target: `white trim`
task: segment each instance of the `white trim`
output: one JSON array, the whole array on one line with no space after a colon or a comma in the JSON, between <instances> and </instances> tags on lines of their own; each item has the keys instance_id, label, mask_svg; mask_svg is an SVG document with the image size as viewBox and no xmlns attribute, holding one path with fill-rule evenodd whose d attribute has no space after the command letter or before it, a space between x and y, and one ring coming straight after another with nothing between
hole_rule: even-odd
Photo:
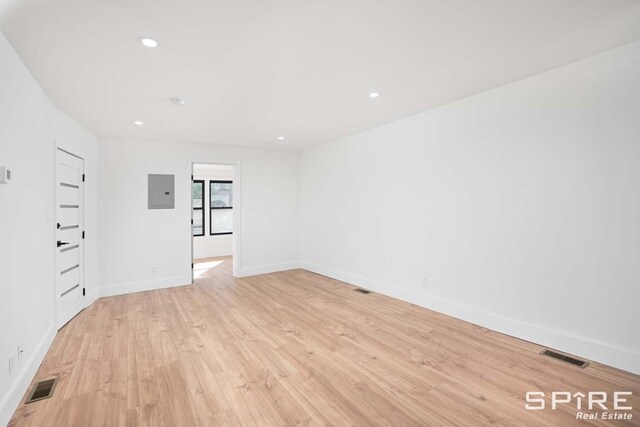
<instances>
[{"instance_id":1,"label":"white trim","mask_svg":"<svg viewBox=\"0 0 640 427\"><path fill-rule=\"evenodd\" d=\"M275 272L291 270L300 268L300 262L289 262L287 263L275 264L252 267L244 269L238 272L238 274L234 274L235 277L245 277L263 274L273 273Z\"/></svg>"},{"instance_id":2,"label":"white trim","mask_svg":"<svg viewBox=\"0 0 640 427\"><path fill-rule=\"evenodd\" d=\"M640 374L640 354L630 349L617 347L587 338L547 329L531 324L485 312L472 307L460 304L447 300L391 285L330 268L303 261L300 268L393 297L414 304L469 322L479 325L492 330L575 355L636 374Z\"/></svg>"},{"instance_id":3,"label":"white trim","mask_svg":"<svg viewBox=\"0 0 640 427\"><path fill-rule=\"evenodd\" d=\"M231 253L230 254L228 250L223 249L219 250L208 252L206 257L205 258L219 257L228 256L232 256L233 252ZM209 236L211 237L215 237L215 235L213 236Z\"/></svg>"},{"instance_id":4,"label":"white trim","mask_svg":"<svg viewBox=\"0 0 640 427\"><path fill-rule=\"evenodd\" d=\"M37 371L41 364L55 337L56 333L55 323L51 323L47 331L38 344L30 359L23 365L23 369L16 376L14 381L10 386L7 391L4 398L0 403L0 425L7 425L13 415L18 407Z\"/></svg>"},{"instance_id":5,"label":"white trim","mask_svg":"<svg viewBox=\"0 0 640 427\"><path fill-rule=\"evenodd\" d=\"M160 279L127 283L123 284L115 284L104 286L99 290L99 296L106 297L153 290L189 285L191 284L191 276L174 276ZM94 291L91 296L98 293L98 292Z\"/></svg>"},{"instance_id":6,"label":"white trim","mask_svg":"<svg viewBox=\"0 0 640 427\"><path fill-rule=\"evenodd\" d=\"M87 309L90 305L91 305L99 298L102 296L102 288L98 288L91 291L85 295L85 301Z\"/></svg>"}]
</instances>

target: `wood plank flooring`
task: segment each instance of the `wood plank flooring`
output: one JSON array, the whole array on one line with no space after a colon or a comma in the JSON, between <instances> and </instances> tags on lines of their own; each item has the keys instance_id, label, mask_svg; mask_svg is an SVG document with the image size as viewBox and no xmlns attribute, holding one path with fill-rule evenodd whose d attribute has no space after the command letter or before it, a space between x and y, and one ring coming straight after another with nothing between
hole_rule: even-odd
<instances>
[{"instance_id":1,"label":"wood plank flooring","mask_svg":"<svg viewBox=\"0 0 640 427\"><path fill-rule=\"evenodd\" d=\"M60 380L53 398L18 407L10 426L210 426L217 425L280 426L344 425L373 426L592 425L639 425L640 377L594 363L584 370L538 355L542 347L378 294L360 294L351 286L301 269L240 279L231 277L231 258L218 258L197 265L195 285L99 299L60 331L33 382L56 376ZM633 421L576 421L574 406L565 405L556 410L526 411L523 404L526 391L632 391Z\"/></svg>"}]
</instances>

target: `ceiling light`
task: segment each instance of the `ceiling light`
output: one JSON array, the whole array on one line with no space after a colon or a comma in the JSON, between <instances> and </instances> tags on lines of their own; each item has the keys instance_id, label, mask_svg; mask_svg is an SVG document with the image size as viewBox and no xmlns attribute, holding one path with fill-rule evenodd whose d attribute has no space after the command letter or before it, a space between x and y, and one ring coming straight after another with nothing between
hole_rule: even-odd
<instances>
[{"instance_id":1,"label":"ceiling light","mask_svg":"<svg viewBox=\"0 0 640 427\"><path fill-rule=\"evenodd\" d=\"M179 98L175 97L177 98L173 98L169 101L173 104L172 105L180 107L185 105L185 101L183 99Z\"/></svg>"},{"instance_id":2,"label":"ceiling light","mask_svg":"<svg viewBox=\"0 0 640 427\"><path fill-rule=\"evenodd\" d=\"M145 123L141 122L143 121L138 120L134 121L134 124L140 126L141 126Z\"/></svg>"},{"instance_id":3,"label":"ceiling light","mask_svg":"<svg viewBox=\"0 0 640 427\"><path fill-rule=\"evenodd\" d=\"M372 98L376 98L380 96L380 93L376 92L371 92L370 94L369 92L369 97Z\"/></svg>"},{"instance_id":4,"label":"ceiling light","mask_svg":"<svg viewBox=\"0 0 640 427\"><path fill-rule=\"evenodd\" d=\"M276 138L279 140L284 140L285 139L284 136L280 136Z\"/></svg>"},{"instance_id":5,"label":"ceiling light","mask_svg":"<svg viewBox=\"0 0 640 427\"><path fill-rule=\"evenodd\" d=\"M155 39L147 37L144 37L140 39L140 41L142 44L143 45L150 48L154 48L158 46L158 42Z\"/></svg>"}]
</instances>

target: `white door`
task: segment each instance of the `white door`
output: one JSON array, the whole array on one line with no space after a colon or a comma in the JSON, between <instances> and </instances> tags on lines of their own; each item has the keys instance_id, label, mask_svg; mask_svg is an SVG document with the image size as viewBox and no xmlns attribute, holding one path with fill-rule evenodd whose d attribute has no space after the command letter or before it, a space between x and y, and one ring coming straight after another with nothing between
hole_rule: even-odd
<instances>
[{"instance_id":1,"label":"white door","mask_svg":"<svg viewBox=\"0 0 640 427\"><path fill-rule=\"evenodd\" d=\"M56 313L57 327L61 328L84 308L84 280L83 209L83 170L83 160L58 149L56 153L57 157L56 174L56 293Z\"/></svg>"}]
</instances>

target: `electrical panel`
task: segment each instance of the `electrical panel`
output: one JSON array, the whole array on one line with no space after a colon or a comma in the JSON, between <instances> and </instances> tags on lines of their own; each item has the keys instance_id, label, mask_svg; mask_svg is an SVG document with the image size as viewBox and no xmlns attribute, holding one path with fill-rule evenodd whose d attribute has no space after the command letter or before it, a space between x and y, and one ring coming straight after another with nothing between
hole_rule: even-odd
<instances>
[{"instance_id":1,"label":"electrical panel","mask_svg":"<svg viewBox=\"0 0 640 427\"><path fill-rule=\"evenodd\" d=\"M148 209L175 209L175 175L159 174L148 174Z\"/></svg>"}]
</instances>

